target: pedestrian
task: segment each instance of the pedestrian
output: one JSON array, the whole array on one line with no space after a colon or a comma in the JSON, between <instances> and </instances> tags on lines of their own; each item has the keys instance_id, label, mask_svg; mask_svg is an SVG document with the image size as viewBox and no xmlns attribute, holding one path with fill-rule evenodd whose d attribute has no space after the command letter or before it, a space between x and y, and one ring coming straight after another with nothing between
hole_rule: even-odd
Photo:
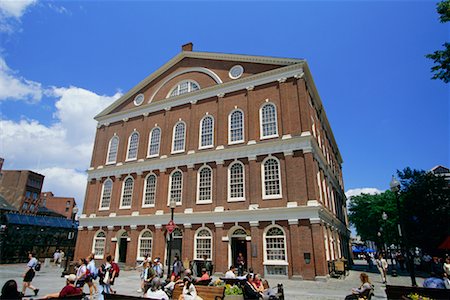
<instances>
[{"instance_id":1,"label":"pedestrian","mask_svg":"<svg viewBox=\"0 0 450 300\"><path fill-rule=\"evenodd\" d=\"M253 277L254 275L249 273L249 274L246 275L246 280L244 285L243 286L243 295L245 300L258 300L262 297L262 293L261 293L254 287L253 282L254 278Z\"/></svg>"},{"instance_id":2,"label":"pedestrian","mask_svg":"<svg viewBox=\"0 0 450 300\"><path fill-rule=\"evenodd\" d=\"M236 260L236 264L238 268L238 276L242 276L244 272L245 260L245 259L242 253L240 251Z\"/></svg>"},{"instance_id":3,"label":"pedestrian","mask_svg":"<svg viewBox=\"0 0 450 300\"><path fill-rule=\"evenodd\" d=\"M372 258L369 254L369 253L366 252L364 255L365 257L365 259L368 265L368 267L367 271L371 271L373 264Z\"/></svg>"},{"instance_id":4,"label":"pedestrian","mask_svg":"<svg viewBox=\"0 0 450 300\"><path fill-rule=\"evenodd\" d=\"M87 263L88 262L87 266L88 274L89 274L86 280L87 283L89 288L90 296L92 299L94 295L94 294L98 294L98 289L95 283L95 281L97 278L98 274L98 270L96 266L95 265L94 254L90 254L86 259Z\"/></svg>"},{"instance_id":5,"label":"pedestrian","mask_svg":"<svg viewBox=\"0 0 450 300\"><path fill-rule=\"evenodd\" d=\"M60 268L63 263L64 258L65 260L65 254L63 250L60 250L59 261L59 266Z\"/></svg>"},{"instance_id":6,"label":"pedestrian","mask_svg":"<svg viewBox=\"0 0 450 300\"><path fill-rule=\"evenodd\" d=\"M377 267L380 273L383 284L386 284L387 280L387 274L388 264L386 260L384 258L382 254L379 254L379 256L377 260L376 261Z\"/></svg>"},{"instance_id":7,"label":"pedestrian","mask_svg":"<svg viewBox=\"0 0 450 300\"><path fill-rule=\"evenodd\" d=\"M366 299L370 298L369 296L373 289L373 285L371 283L367 274L366 273L362 273L360 274L361 286L358 288L352 288L352 294L346 296L344 300L351 300Z\"/></svg>"},{"instance_id":8,"label":"pedestrian","mask_svg":"<svg viewBox=\"0 0 450 300\"><path fill-rule=\"evenodd\" d=\"M58 262L60 258L60 253L58 249L57 248L54 254L53 253L54 264L55 266L58 265Z\"/></svg>"},{"instance_id":9,"label":"pedestrian","mask_svg":"<svg viewBox=\"0 0 450 300\"><path fill-rule=\"evenodd\" d=\"M225 274L225 278L230 279L235 279L236 277L235 273L235 269L234 265L231 265L229 269Z\"/></svg>"},{"instance_id":10,"label":"pedestrian","mask_svg":"<svg viewBox=\"0 0 450 300\"><path fill-rule=\"evenodd\" d=\"M399 251L396 256L396 259L400 267L401 271L404 271L405 269L405 258L401 252L402 251Z\"/></svg>"},{"instance_id":11,"label":"pedestrian","mask_svg":"<svg viewBox=\"0 0 450 300\"><path fill-rule=\"evenodd\" d=\"M155 272L157 277L162 278L163 276L163 268L161 264L159 256L154 259L154 263L153 268Z\"/></svg>"},{"instance_id":12,"label":"pedestrian","mask_svg":"<svg viewBox=\"0 0 450 300\"><path fill-rule=\"evenodd\" d=\"M78 265L76 277L76 287L80 288L82 291L87 279L87 264L86 259L82 258L81 257L78 261Z\"/></svg>"},{"instance_id":13,"label":"pedestrian","mask_svg":"<svg viewBox=\"0 0 450 300\"><path fill-rule=\"evenodd\" d=\"M110 294L111 293L110 284L110 276L112 268L110 261L111 262L112 260L111 255L106 256L106 262L102 264L99 270L99 282L103 289L103 292L106 293Z\"/></svg>"},{"instance_id":14,"label":"pedestrian","mask_svg":"<svg viewBox=\"0 0 450 300\"><path fill-rule=\"evenodd\" d=\"M111 262L110 260L111 268L111 273L112 271L110 278L110 288L111 292L115 294L117 292L111 287L114 285L115 281L116 278L120 276L119 275L120 270L119 265L114 261L114 257L111 257Z\"/></svg>"},{"instance_id":15,"label":"pedestrian","mask_svg":"<svg viewBox=\"0 0 450 300\"><path fill-rule=\"evenodd\" d=\"M176 281L181 278L180 277L183 271L183 266L177 255L174 256L173 270L171 276L171 281Z\"/></svg>"},{"instance_id":16,"label":"pedestrian","mask_svg":"<svg viewBox=\"0 0 450 300\"><path fill-rule=\"evenodd\" d=\"M447 257L445 260L444 265L443 263L444 276L447 276L445 277L450 278L450 257Z\"/></svg>"},{"instance_id":17,"label":"pedestrian","mask_svg":"<svg viewBox=\"0 0 450 300\"><path fill-rule=\"evenodd\" d=\"M4 285L2 288L1 293L0 299L3 300L17 300L22 299L23 294L18 291L18 286L16 281L14 280L8 280Z\"/></svg>"},{"instance_id":18,"label":"pedestrian","mask_svg":"<svg viewBox=\"0 0 450 300\"><path fill-rule=\"evenodd\" d=\"M35 275L35 269L38 263L37 259L34 256L32 252L30 252L28 256L29 257L29 261L25 270L25 272L23 275L23 281L22 294L25 294L26 288L28 288L34 291L35 296L37 296L39 289L33 286L31 283Z\"/></svg>"},{"instance_id":19,"label":"pedestrian","mask_svg":"<svg viewBox=\"0 0 450 300\"><path fill-rule=\"evenodd\" d=\"M433 273L438 277L442 278L444 273L443 264L438 257L434 256L431 265L431 273Z\"/></svg>"}]
</instances>

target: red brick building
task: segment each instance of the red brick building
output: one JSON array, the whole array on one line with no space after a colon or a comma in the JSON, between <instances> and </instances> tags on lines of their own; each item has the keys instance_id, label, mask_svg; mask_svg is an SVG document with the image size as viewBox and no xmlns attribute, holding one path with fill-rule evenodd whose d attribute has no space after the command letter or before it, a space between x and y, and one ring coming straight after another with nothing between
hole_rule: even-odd
<instances>
[{"instance_id":1,"label":"red brick building","mask_svg":"<svg viewBox=\"0 0 450 300\"><path fill-rule=\"evenodd\" d=\"M74 217L73 210L76 205L75 199L72 197L55 197L53 193L49 191L50 192L45 192L41 193L41 205L64 216L68 219L72 219Z\"/></svg>"},{"instance_id":2,"label":"red brick building","mask_svg":"<svg viewBox=\"0 0 450 300\"><path fill-rule=\"evenodd\" d=\"M349 236L341 167L342 159L306 61L296 59L200 52L192 52L192 44L186 44L181 52L95 117L98 123L84 206L80 221L76 258L94 252L97 259L104 259L109 252L115 256L115 260L133 266L146 255L167 257L167 233L164 226L170 221L170 200L176 202L174 220L178 227L175 231L172 254L191 260L202 259L205 255L214 264L216 272L225 272L241 251L244 255L247 266L266 276L275 275L312 279L328 275L327 261L349 255Z\"/></svg>"}]
</instances>

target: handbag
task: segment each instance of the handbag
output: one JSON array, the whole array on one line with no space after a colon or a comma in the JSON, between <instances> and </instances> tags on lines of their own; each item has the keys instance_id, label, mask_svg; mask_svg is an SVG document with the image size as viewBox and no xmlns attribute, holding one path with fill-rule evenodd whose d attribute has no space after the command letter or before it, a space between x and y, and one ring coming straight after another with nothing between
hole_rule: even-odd
<instances>
[{"instance_id":1,"label":"handbag","mask_svg":"<svg viewBox=\"0 0 450 300\"><path fill-rule=\"evenodd\" d=\"M103 283L105 284L109 284L109 278L110 280L109 275L110 277L109 272L108 270L105 274L104 278L103 279Z\"/></svg>"}]
</instances>

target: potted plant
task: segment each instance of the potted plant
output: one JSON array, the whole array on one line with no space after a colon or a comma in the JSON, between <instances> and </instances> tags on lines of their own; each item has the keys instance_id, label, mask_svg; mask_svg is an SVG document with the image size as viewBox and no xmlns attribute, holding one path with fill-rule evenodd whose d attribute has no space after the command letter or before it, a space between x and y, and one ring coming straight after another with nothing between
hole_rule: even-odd
<instances>
[{"instance_id":1,"label":"potted plant","mask_svg":"<svg viewBox=\"0 0 450 300\"><path fill-rule=\"evenodd\" d=\"M240 286L236 285L225 284L225 300L242 300L244 299L243 294L243 292Z\"/></svg>"}]
</instances>

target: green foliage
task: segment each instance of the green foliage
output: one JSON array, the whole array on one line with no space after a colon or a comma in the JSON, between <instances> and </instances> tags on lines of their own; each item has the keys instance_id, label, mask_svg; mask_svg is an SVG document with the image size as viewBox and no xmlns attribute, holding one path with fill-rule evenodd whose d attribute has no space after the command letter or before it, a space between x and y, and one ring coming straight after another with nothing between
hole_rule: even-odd
<instances>
[{"instance_id":1,"label":"green foliage","mask_svg":"<svg viewBox=\"0 0 450 300\"><path fill-rule=\"evenodd\" d=\"M395 194L388 190L384 193L372 195L368 194L363 194L351 197L349 208L349 221L355 226L358 233L363 240L369 240L381 243L381 239L388 245L398 243L398 234L397 227L398 217ZM381 218L384 211L388 217L386 221ZM377 235L379 231L383 234L381 238Z\"/></svg>"},{"instance_id":2,"label":"green foliage","mask_svg":"<svg viewBox=\"0 0 450 300\"><path fill-rule=\"evenodd\" d=\"M225 287L225 295L243 295L243 291L242 290L238 285L234 285L226 284Z\"/></svg>"},{"instance_id":3,"label":"green foliage","mask_svg":"<svg viewBox=\"0 0 450 300\"><path fill-rule=\"evenodd\" d=\"M450 233L450 189L443 177L436 176L430 172L426 172L421 170L414 170L406 168L402 171L397 171L402 185L400 196L402 205L402 216L404 224L405 235L410 246L417 246L430 252L434 251Z\"/></svg>"},{"instance_id":4,"label":"green foliage","mask_svg":"<svg viewBox=\"0 0 450 300\"><path fill-rule=\"evenodd\" d=\"M431 69L432 73L434 73L432 79L439 79L447 83L450 81L450 44L446 42L442 45L444 46L444 50L438 50L431 54L424 55L427 58L432 59L435 64ZM444 0L437 4L437 11L440 16L439 18L441 23L444 23L450 21L450 0Z\"/></svg>"}]
</instances>

